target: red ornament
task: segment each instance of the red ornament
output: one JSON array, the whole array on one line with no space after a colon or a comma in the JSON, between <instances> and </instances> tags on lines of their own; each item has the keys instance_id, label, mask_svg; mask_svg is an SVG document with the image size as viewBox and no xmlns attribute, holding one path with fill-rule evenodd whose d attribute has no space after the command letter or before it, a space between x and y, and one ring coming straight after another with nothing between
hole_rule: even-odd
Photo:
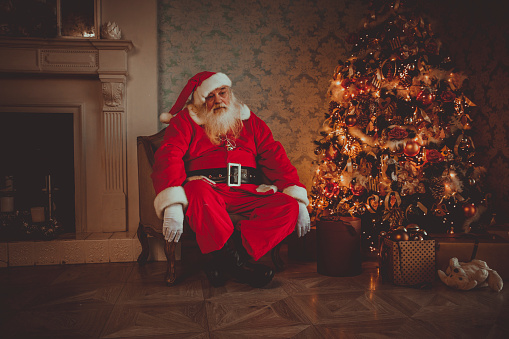
<instances>
[{"instance_id":1,"label":"red ornament","mask_svg":"<svg viewBox=\"0 0 509 339\"><path fill-rule=\"evenodd\" d=\"M413 157L417 155L420 151L421 146L415 141L414 140L410 140L406 142L404 149L404 154L410 157Z\"/></svg>"},{"instance_id":2,"label":"red ornament","mask_svg":"<svg viewBox=\"0 0 509 339\"><path fill-rule=\"evenodd\" d=\"M351 127L355 126L357 122L357 118L356 115L348 115L347 117L346 115L345 122L346 126Z\"/></svg>"},{"instance_id":3,"label":"red ornament","mask_svg":"<svg viewBox=\"0 0 509 339\"><path fill-rule=\"evenodd\" d=\"M429 90L425 89L426 90L423 90L418 94L416 99L422 103L423 105L428 106L433 103L433 102L435 99L435 94L431 93Z\"/></svg>"},{"instance_id":4,"label":"red ornament","mask_svg":"<svg viewBox=\"0 0 509 339\"><path fill-rule=\"evenodd\" d=\"M445 158L438 150L434 149L427 149L426 152L426 161L432 163L437 163L441 162L445 160Z\"/></svg>"},{"instance_id":5,"label":"red ornament","mask_svg":"<svg viewBox=\"0 0 509 339\"><path fill-rule=\"evenodd\" d=\"M353 195L357 196L361 196L366 190L364 186L363 187L360 183L356 183L352 182L351 184L350 182L350 190L351 190Z\"/></svg>"},{"instance_id":6,"label":"red ornament","mask_svg":"<svg viewBox=\"0 0 509 339\"><path fill-rule=\"evenodd\" d=\"M329 198L331 198L338 195L340 191L340 189L338 183L332 182L330 182L326 184L325 191L325 196Z\"/></svg>"},{"instance_id":7,"label":"red ornament","mask_svg":"<svg viewBox=\"0 0 509 339\"><path fill-rule=\"evenodd\" d=\"M370 82L370 78L366 77L362 77L358 78L355 84L358 90L363 91L367 91L369 88Z\"/></svg>"},{"instance_id":8,"label":"red ornament","mask_svg":"<svg viewBox=\"0 0 509 339\"><path fill-rule=\"evenodd\" d=\"M463 210L465 217L469 218L473 217L476 213L477 211L476 206L472 203L468 203L464 205L463 206Z\"/></svg>"}]
</instances>

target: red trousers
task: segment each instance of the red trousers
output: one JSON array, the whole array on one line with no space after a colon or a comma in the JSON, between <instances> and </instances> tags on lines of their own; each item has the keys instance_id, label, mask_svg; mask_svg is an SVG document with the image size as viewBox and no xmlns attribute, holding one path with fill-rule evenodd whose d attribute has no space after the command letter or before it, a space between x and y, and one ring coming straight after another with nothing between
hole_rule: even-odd
<instances>
[{"instance_id":1,"label":"red trousers","mask_svg":"<svg viewBox=\"0 0 509 339\"><path fill-rule=\"evenodd\" d=\"M256 185L246 184L239 187L230 187L225 184L211 184L204 180L193 180L186 183L184 187L189 204L185 214L190 226L196 234L197 242L203 254L221 249L233 233L234 227L228 213L240 214L250 219L240 221L236 226L240 230L244 247L256 261L294 231L298 216L299 209L297 200L283 193L260 193L256 192Z\"/></svg>"}]
</instances>

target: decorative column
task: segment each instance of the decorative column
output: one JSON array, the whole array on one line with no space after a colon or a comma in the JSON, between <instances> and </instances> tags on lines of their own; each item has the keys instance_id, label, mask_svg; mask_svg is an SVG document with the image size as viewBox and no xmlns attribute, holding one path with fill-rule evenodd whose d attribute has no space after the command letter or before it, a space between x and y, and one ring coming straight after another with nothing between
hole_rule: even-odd
<instances>
[{"instance_id":1,"label":"decorative column","mask_svg":"<svg viewBox=\"0 0 509 339\"><path fill-rule=\"evenodd\" d=\"M104 178L105 186L102 198L102 209L103 231L109 232L120 231L125 231L126 225L126 213L127 209L126 200L126 113L125 105L126 95L126 79L125 75L100 75L100 79L102 84L103 104L102 111L104 152L103 156L104 162Z\"/></svg>"},{"instance_id":2,"label":"decorative column","mask_svg":"<svg viewBox=\"0 0 509 339\"><path fill-rule=\"evenodd\" d=\"M101 222L103 232L122 232L127 230L127 196L126 153L127 147L126 138L127 112L126 103L127 53L133 45L125 45L115 48L99 49L99 63L98 72L101 83L102 96L103 100L102 106L103 156L103 170L104 186L102 195Z\"/></svg>"}]
</instances>

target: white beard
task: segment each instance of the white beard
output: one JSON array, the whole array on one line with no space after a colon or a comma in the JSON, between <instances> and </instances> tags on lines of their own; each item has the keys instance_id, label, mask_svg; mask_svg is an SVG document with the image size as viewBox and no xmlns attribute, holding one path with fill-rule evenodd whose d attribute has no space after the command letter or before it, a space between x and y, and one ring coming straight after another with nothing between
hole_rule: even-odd
<instances>
[{"instance_id":1,"label":"white beard","mask_svg":"<svg viewBox=\"0 0 509 339\"><path fill-rule=\"evenodd\" d=\"M204 122L205 132L213 144L218 145L222 142L221 137L227 135L236 139L239 135L242 128L241 111L241 104L232 96L229 107L223 105L217 110L218 106L214 106L211 110L208 110L205 103L199 113L199 115Z\"/></svg>"}]
</instances>

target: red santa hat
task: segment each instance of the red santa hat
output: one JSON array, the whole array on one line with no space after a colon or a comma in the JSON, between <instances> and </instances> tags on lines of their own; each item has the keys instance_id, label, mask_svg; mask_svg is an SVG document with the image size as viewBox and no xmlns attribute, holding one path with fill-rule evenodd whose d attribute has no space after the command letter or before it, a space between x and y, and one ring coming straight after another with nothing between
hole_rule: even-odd
<instances>
[{"instance_id":1,"label":"red santa hat","mask_svg":"<svg viewBox=\"0 0 509 339\"><path fill-rule=\"evenodd\" d=\"M180 94L172 108L168 113L162 113L159 120L163 123L168 123L173 116L183 109L190 95L194 93L193 98L193 103L196 105L201 105L205 103L205 98L214 90L225 85L231 87L232 83L228 76L222 73L210 72L205 71L197 74L190 79Z\"/></svg>"}]
</instances>

